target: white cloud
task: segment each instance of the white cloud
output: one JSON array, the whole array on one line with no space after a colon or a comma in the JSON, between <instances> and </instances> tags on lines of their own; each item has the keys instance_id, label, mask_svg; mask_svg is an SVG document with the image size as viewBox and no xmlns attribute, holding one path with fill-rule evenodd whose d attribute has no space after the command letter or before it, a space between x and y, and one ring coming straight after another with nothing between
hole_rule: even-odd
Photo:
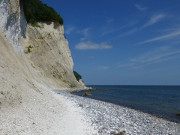
<instances>
[{"instance_id":1,"label":"white cloud","mask_svg":"<svg viewBox=\"0 0 180 135\"><path fill-rule=\"evenodd\" d=\"M85 29L77 31L78 34L82 34L85 38L86 37L89 35L89 30L92 28L85 28Z\"/></svg>"},{"instance_id":2,"label":"white cloud","mask_svg":"<svg viewBox=\"0 0 180 135\"><path fill-rule=\"evenodd\" d=\"M65 30L65 34L66 34L70 35L72 31L73 32L76 28L75 27L70 25L71 26L67 26L67 28Z\"/></svg>"},{"instance_id":3,"label":"white cloud","mask_svg":"<svg viewBox=\"0 0 180 135\"><path fill-rule=\"evenodd\" d=\"M133 28L135 29L132 29L118 36L119 37L129 36L130 35L138 31L140 29L136 28Z\"/></svg>"},{"instance_id":4,"label":"white cloud","mask_svg":"<svg viewBox=\"0 0 180 135\"><path fill-rule=\"evenodd\" d=\"M149 63L152 64L150 63L155 63L163 61L170 59L168 58L179 54L180 54L180 50L172 49L169 47L165 46L165 47L158 48L153 51L145 52L147 53L143 54L140 56L130 60L133 62L140 63L147 63L145 64Z\"/></svg>"},{"instance_id":5,"label":"white cloud","mask_svg":"<svg viewBox=\"0 0 180 135\"><path fill-rule=\"evenodd\" d=\"M147 8L142 6L138 4L135 4L135 6L139 11L143 12L147 10Z\"/></svg>"},{"instance_id":6,"label":"white cloud","mask_svg":"<svg viewBox=\"0 0 180 135\"><path fill-rule=\"evenodd\" d=\"M114 22L114 19L110 18L107 20L108 25L109 24L111 23Z\"/></svg>"},{"instance_id":7,"label":"white cloud","mask_svg":"<svg viewBox=\"0 0 180 135\"><path fill-rule=\"evenodd\" d=\"M153 64L162 62L174 59L179 59L180 57L180 49L172 48L168 46L163 47L157 48L153 50L140 55L141 56L138 56L130 60L129 63L118 65L119 68L135 68L133 69L141 68L148 65L152 65Z\"/></svg>"},{"instance_id":8,"label":"white cloud","mask_svg":"<svg viewBox=\"0 0 180 135\"><path fill-rule=\"evenodd\" d=\"M144 44L157 41L168 39L174 37L179 36L180 34L180 30L178 31L172 32L168 34L156 37L142 42L138 43L139 44Z\"/></svg>"},{"instance_id":9,"label":"white cloud","mask_svg":"<svg viewBox=\"0 0 180 135\"><path fill-rule=\"evenodd\" d=\"M116 33L122 30L123 29L131 27L135 25L136 24L138 23L136 21L132 21L134 22L131 22L127 24L123 25L118 28L117 27L113 28L108 27L107 29L107 26L105 30L103 30L103 34L102 32L101 36L109 35L108 34Z\"/></svg>"},{"instance_id":10,"label":"white cloud","mask_svg":"<svg viewBox=\"0 0 180 135\"><path fill-rule=\"evenodd\" d=\"M99 69L104 70L108 70L110 68L107 66L100 66Z\"/></svg>"},{"instance_id":11,"label":"white cloud","mask_svg":"<svg viewBox=\"0 0 180 135\"><path fill-rule=\"evenodd\" d=\"M118 67L121 68L126 68L134 66L134 63L128 63L126 64L119 64Z\"/></svg>"},{"instance_id":12,"label":"white cloud","mask_svg":"<svg viewBox=\"0 0 180 135\"><path fill-rule=\"evenodd\" d=\"M65 27L65 34L69 35L73 32L81 35L83 36L82 40L84 37L84 39L88 37L89 33L89 32L91 28L87 27L89 28L79 29L76 27L72 25L69 25Z\"/></svg>"},{"instance_id":13,"label":"white cloud","mask_svg":"<svg viewBox=\"0 0 180 135\"><path fill-rule=\"evenodd\" d=\"M94 59L96 57L94 56L89 56L90 59Z\"/></svg>"},{"instance_id":14,"label":"white cloud","mask_svg":"<svg viewBox=\"0 0 180 135\"><path fill-rule=\"evenodd\" d=\"M148 23L144 24L143 28L150 26L157 23L158 22L164 18L165 18L166 15L162 14L158 14L153 16L146 22Z\"/></svg>"},{"instance_id":15,"label":"white cloud","mask_svg":"<svg viewBox=\"0 0 180 135\"><path fill-rule=\"evenodd\" d=\"M88 31L89 33L90 28L87 28L83 30L83 32L84 36L88 36Z\"/></svg>"},{"instance_id":16,"label":"white cloud","mask_svg":"<svg viewBox=\"0 0 180 135\"><path fill-rule=\"evenodd\" d=\"M107 49L111 49L112 47L112 46L106 43L99 43L101 44L94 43L90 41L83 41L79 43L75 46L76 49L81 50L98 50Z\"/></svg>"},{"instance_id":17,"label":"white cloud","mask_svg":"<svg viewBox=\"0 0 180 135\"><path fill-rule=\"evenodd\" d=\"M152 16L143 26L138 28L138 27L133 28L119 35L112 38L113 39L119 38L131 35L137 32L138 31L139 31L147 27L157 23L158 22L164 18L165 18L165 15L163 14L157 14L159 15ZM103 33L104 35L107 33Z\"/></svg>"}]
</instances>

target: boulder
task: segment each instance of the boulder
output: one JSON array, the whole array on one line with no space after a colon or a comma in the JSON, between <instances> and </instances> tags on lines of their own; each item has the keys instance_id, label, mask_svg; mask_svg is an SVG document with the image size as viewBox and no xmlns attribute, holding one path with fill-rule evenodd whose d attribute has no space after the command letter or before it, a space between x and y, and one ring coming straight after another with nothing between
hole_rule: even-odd
<instances>
[{"instance_id":1,"label":"boulder","mask_svg":"<svg viewBox=\"0 0 180 135\"><path fill-rule=\"evenodd\" d=\"M93 95L87 92L83 95L86 96L91 96Z\"/></svg>"}]
</instances>

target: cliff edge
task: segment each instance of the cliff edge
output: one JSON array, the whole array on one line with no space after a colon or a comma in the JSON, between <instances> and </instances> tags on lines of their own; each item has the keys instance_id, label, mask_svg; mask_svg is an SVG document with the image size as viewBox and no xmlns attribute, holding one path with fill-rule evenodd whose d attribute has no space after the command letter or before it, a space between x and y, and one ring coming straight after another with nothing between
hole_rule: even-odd
<instances>
[{"instance_id":1,"label":"cliff edge","mask_svg":"<svg viewBox=\"0 0 180 135\"><path fill-rule=\"evenodd\" d=\"M64 29L62 24L51 22L37 23L39 24L35 27L27 23L23 10L23 3L18 0L0 0L0 15L2 18L0 21L0 30L7 39L14 49L15 52L23 57L26 57L26 64L28 61L33 68L37 72L39 72L46 82L55 87L60 89L67 88L81 88L85 86L81 79L78 82L74 75L73 70L73 62L67 40L64 36Z\"/></svg>"},{"instance_id":2,"label":"cliff edge","mask_svg":"<svg viewBox=\"0 0 180 135\"><path fill-rule=\"evenodd\" d=\"M56 89L61 89L73 87L84 87L84 85L78 82L74 76L73 71L73 63L67 41L64 37L63 26L59 25L55 27L54 23L39 23L40 27L34 27L28 24L27 23L19 0L0 0L0 77L0 135L28 135L32 134L37 135L51 135L60 134L64 135L71 134L72 131L78 129L75 134L82 134L84 131L84 127L85 123L83 123L82 118L74 107L72 103L52 93L51 90Z\"/></svg>"},{"instance_id":3,"label":"cliff edge","mask_svg":"<svg viewBox=\"0 0 180 135\"><path fill-rule=\"evenodd\" d=\"M32 63L33 67L42 73L44 77L48 79L48 81L54 85L57 85L65 88L82 87L85 85L77 81L73 73L73 62L67 39L64 36L64 30L63 26L53 22L47 22L45 23L38 23L38 27L34 27L30 25L27 25L26 34L26 36L23 41L24 49L24 51L26 55Z\"/></svg>"}]
</instances>

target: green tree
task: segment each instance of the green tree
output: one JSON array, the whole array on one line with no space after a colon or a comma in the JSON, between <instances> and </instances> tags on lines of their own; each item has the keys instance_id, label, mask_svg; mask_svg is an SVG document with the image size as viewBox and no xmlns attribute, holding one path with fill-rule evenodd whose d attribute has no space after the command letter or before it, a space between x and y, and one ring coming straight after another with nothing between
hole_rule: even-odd
<instances>
[{"instance_id":1,"label":"green tree","mask_svg":"<svg viewBox=\"0 0 180 135\"><path fill-rule=\"evenodd\" d=\"M75 71L73 71L74 73L75 78L76 76L76 78L78 82L81 78L82 79L81 75Z\"/></svg>"},{"instance_id":2,"label":"green tree","mask_svg":"<svg viewBox=\"0 0 180 135\"><path fill-rule=\"evenodd\" d=\"M22 2L24 12L27 22L33 25L34 25L38 22L48 22L46 21L53 22L51 21L56 22L57 22L62 25L64 21L63 20L63 19L53 8L48 6L45 4L44 4L39 0L21 0L21 4Z\"/></svg>"}]
</instances>

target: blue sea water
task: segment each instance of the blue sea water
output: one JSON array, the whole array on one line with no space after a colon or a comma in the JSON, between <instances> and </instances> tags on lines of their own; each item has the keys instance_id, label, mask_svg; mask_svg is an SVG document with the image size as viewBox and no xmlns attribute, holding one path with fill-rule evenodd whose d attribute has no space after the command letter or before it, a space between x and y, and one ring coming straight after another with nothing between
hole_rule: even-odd
<instances>
[{"instance_id":1,"label":"blue sea water","mask_svg":"<svg viewBox=\"0 0 180 135\"><path fill-rule=\"evenodd\" d=\"M96 91L92 91L88 92L92 94L93 95L87 98L91 98L104 101L123 106L142 111L156 116L164 118L168 120L180 123L180 117L175 114L180 113L180 86L122 86L114 85L116 86L106 85L96 85L92 86L88 86L95 88L100 89ZM83 96L85 92L81 91L83 92L75 92L74 94L81 96Z\"/></svg>"}]
</instances>

